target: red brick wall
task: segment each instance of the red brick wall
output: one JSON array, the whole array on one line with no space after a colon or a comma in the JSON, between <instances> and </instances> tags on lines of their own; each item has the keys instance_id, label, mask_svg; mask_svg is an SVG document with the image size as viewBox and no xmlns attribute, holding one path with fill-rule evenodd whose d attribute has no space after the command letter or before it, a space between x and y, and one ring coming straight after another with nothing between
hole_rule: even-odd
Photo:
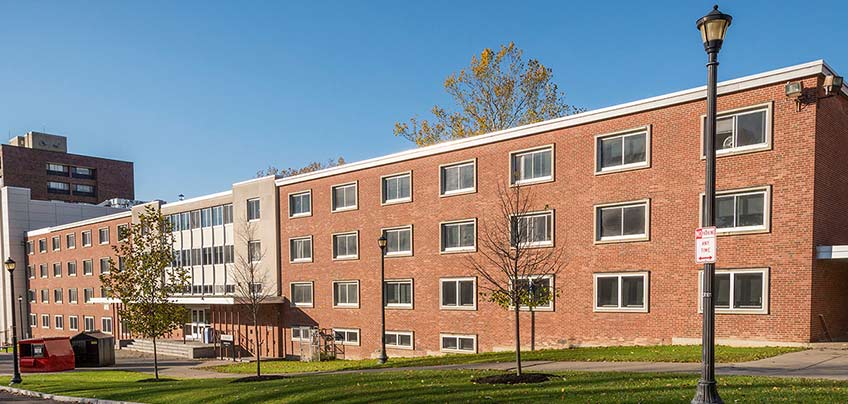
<instances>
[{"instance_id":1,"label":"red brick wall","mask_svg":"<svg viewBox=\"0 0 848 404\"><path fill-rule=\"evenodd\" d=\"M698 226L699 196L703 191L704 163L700 158L700 116L705 113L705 102L698 101L497 143L280 187L282 270L285 296L289 296L290 281L314 281L314 308L297 308L286 313L285 326L315 324L323 328L360 328L361 346L346 346L348 357L372 356L379 347L379 250L376 243L382 227L413 224L414 257L386 258L386 278L414 278L414 310L387 310L387 330L415 331L415 352L399 351L390 354L421 354L439 351L439 333L477 334L479 351L512 347L512 314L483 300L476 311L439 311L439 277L475 276L461 255L439 255L439 222L473 217L483 221L492 216L497 186L507 180L509 152L555 143L555 182L530 186L535 195L535 207L555 209L555 242L566 249L567 265L555 281L560 293L553 312L537 312L537 346L560 346L567 343L670 343L674 337L700 337L701 321L698 312L698 268L693 261L693 229ZM718 337L800 342L810 341L810 293L798 293L811 288L813 204L812 192L815 105L796 113L794 102L785 97L782 84L721 96L718 102L719 111L773 102L773 150L718 158L718 190L772 185L771 232L764 234L719 237L719 268L770 267L771 274L769 315L718 314L717 322ZM649 169L594 176L594 136L646 125L652 126L652 165ZM593 313L593 272L650 270L650 311L646 313ZM593 205L597 204L651 198L650 241L594 245ZM477 158L477 193L439 198L439 165ZM380 203L380 176L412 170L413 202L382 207ZM331 258L331 233L356 230L360 231L360 258L354 261L334 262ZM330 186L355 180L359 182L359 209L340 213L330 213ZM332 306L332 280L360 280L360 309L336 309ZM289 237L313 235L313 263L289 264ZM288 193L312 189L312 217L288 219ZM528 314L523 314L523 344L529 344ZM805 79L805 87L813 87L816 78Z\"/></svg>"},{"instance_id":2,"label":"red brick wall","mask_svg":"<svg viewBox=\"0 0 848 404\"><path fill-rule=\"evenodd\" d=\"M247 306L239 305L212 305L211 310L211 322L215 330L222 334L234 335L235 344L252 353L255 349L256 334L252 322L252 315ZM282 316L283 312L282 305L269 303L260 310L258 323L259 323L258 331L260 335L261 353L262 357L285 357L285 347L282 343Z\"/></svg>"}]
</instances>

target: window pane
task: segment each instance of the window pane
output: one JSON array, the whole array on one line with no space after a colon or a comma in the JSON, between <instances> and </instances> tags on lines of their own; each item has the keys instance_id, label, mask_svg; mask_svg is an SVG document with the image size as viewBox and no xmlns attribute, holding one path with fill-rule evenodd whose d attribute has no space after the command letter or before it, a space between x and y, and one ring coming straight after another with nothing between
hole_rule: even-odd
<instances>
[{"instance_id":1,"label":"window pane","mask_svg":"<svg viewBox=\"0 0 848 404\"><path fill-rule=\"evenodd\" d=\"M737 134L736 138L737 146L744 146L757 144L765 142L765 111L758 111L758 112L739 115L736 117L737 123Z\"/></svg>"},{"instance_id":2,"label":"window pane","mask_svg":"<svg viewBox=\"0 0 848 404\"><path fill-rule=\"evenodd\" d=\"M460 245L463 247L473 247L475 243L474 236L474 231L475 223L467 223L459 226L460 228Z\"/></svg>"},{"instance_id":3,"label":"window pane","mask_svg":"<svg viewBox=\"0 0 848 404\"><path fill-rule=\"evenodd\" d=\"M454 248L459 247L460 230L460 226L453 224L449 224L447 225L443 225L443 240L445 248Z\"/></svg>"},{"instance_id":4,"label":"window pane","mask_svg":"<svg viewBox=\"0 0 848 404\"><path fill-rule=\"evenodd\" d=\"M722 118L717 119L716 126L716 150L726 149L734 147L733 138L733 116Z\"/></svg>"},{"instance_id":5,"label":"window pane","mask_svg":"<svg viewBox=\"0 0 848 404\"><path fill-rule=\"evenodd\" d=\"M444 188L444 192L448 192L457 190L460 188L459 167L444 167L443 170L443 176L442 181Z\"/></svg>"},{"instance_id":6,"label":"window pane","mask_svg":"<svg viewBox=\"0 0 848 404\"><path fill-rule=\"evenodd\" d=\"M715 299L715 306L718 308L730 308L730 274L715 274L715 289L714 293Z\"/></svg>"},{"instance_id":7,"label":"window pane","mask_svg":"<svg viewBox=\"0 0 848 404\"><path fill-rule=\"evenodd\" d=\"M730 228L735 227L734 214L734 197L732 196L724 196L716 197L716 214L715 223L717 228Z\"/></svg>"},{"instance_id":8,"label":"window pane","mask_svg":"<svg viewBox=\"0 0 848 404\"><path fill-rule=\"evenodd\" d=\"M737 226L741 227L746 226L760 226L764 225L764 194L753 194L751 195L744 195L737 197L737 216L738 214Z\"/></svg>"},{"instance_id":9,"label":"window pane","mask_svg":"<svg viewBox=\"0 0 848 404\"><path fill-rule=\"evenodd\" d=\"M398 334L397 337L398 338L397 345L402 346L407 346L411 347L412 345L412 337L411 335L403 334Z\"/></svg>"},{"instance_id":10,"label":"window pane","mask_svg":"<svg viewBox=\"0 0 848 404\"><path fill-rule=\"evenodd\" d=\"M624 137L624 159L623 163L628 164L637 163L646 161L646 134L639 134L637 135L632 135Z\"/></svg>"},{"instance_id":11,"label":"window pane","mask_svg":"<svg viewBox=\"0 0 848 404\"><path fill-rule=\"evenodd\" d=\"M442 283L442 305L447 306L453 306L457 305L457 296L456 281L446 281Z\"/></svg>"},{"instance_id":12,"label":"window pane","mask_svg":"<svg viewBox=\"0 0 848 404\"><path fill-rule=\"evenodd\" d=\"M625 276L621 278L622 284L622 307L640 308L644 306L644 276Z\"/></svg>"},{"instance_id":13,"label":"window pane","mask_svg":"<svg viewBox=\"0 0 848 404\"><path fill-rule=\"evenodd\" d=\"M468 164L460 168L460 187L463 189L469 189L474 187L474 165Z\"/></svg>"},{"instance_id":14,"label":"window pane","mask_svg":"<svg viewBox=\"0 0 848 404\"><path fill-rule=\"evenodd\" d=\"M603 168L617 166L622 164L622 137L614 137L616 138L602 139L601 142L601 167Z\"/></svg>"},{"instance_id":15,"label":"window pane","mask_svg":"<svg viewBox=\"0 0 848 404\"><path fill-rule=\"evenodd\" d=\"M458 348L457 343L457 338L453 337L443 337L442 340L442 348L445 349L456 349Z\"/></svg>"},{"instance_id":16,"label":"window pane","mask_svg":"<svg viewBox=\"0 0 848 404\"><path fill-rule=\"evenodd\" d=\"M598 307L618 307L618 277L599 277L597 280L597 303Z\"/></svg>"},{"instance_id":17,"label":"window pane","mask_svg":"<svg viewBox=\"0 0 848 404\"><path fill-rule=\"evenodd\" d=\"M622 224L621 220L622 209L617 207L613 208L605 208L601 209L600 228L601 226L601 237L611 237L620 236L622 233Z\"/></svg>"},{"instance_id":18,"label":"window pane","mask_svg":"<svg viewBox=\"0 0 848 404\"><path fill-rule=\"evenodd\" d=\"M355 206L356 202L356 186L351 185L344 188L344 194L345 206L351 207Z\"/></svg>"},{"instance_id":19,"label":"window pane","mask_svg":"<svg viewBox=\"0 0 848 404\"><path fill-rule=\"evenodd\" d=\"M459 338L460 345L459 343L459 349L473 351L474 349L474 340L470 338Z\"/></svg>"},{"instance_id":20,"label":"window pane","mask_svg":"<svg viewBox=\"0 0 848 404\"><path fill-rule=\"evenodd\" d=\"M473 306L475 298L474 282L469 280L467 281L460 281L459 284L460 289L459 294L459 304L462 306Z\"/></svg>"},{"instance_id":21,"label":"window pane","mask_svg":"<svg viewBox=\"0 0 848 404\"><path fill-rule=\"evenodd\" d=\"M645 234L645 218L646 210L645 206L636 206L632 207L626 207L623 209L624 213L624 228L623 235L634 235Z\"/></svg>"},{"instance_id":22,"label":"window pane","mask_svg":"<svg viewBox=\"0 0 848 404\"><path fill-rule=\"evenodd\" d=\"M763 277L763 273L742 273L735 274L734 283L734 308L753 309L761 309L763 305L763 292L762 287Z\"/></svg>"},{"instance_id":23,"label":"window pane","mask_svg":"<svg viewBox=\"0 0 848 404\"><path fill-rule=\"evenodd\" d=\"M397 198L409 198L411 194L411 177L407 175L399 178L398 183Z\"/></svg>"}]
</instances>

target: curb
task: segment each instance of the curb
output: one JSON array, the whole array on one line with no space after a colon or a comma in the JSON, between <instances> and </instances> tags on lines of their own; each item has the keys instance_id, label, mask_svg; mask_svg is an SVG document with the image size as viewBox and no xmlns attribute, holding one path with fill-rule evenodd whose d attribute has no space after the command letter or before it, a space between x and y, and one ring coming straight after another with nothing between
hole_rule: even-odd
<instances>
[{"instance_id":1,"label":"curb","mask_svg":"<svg viewBox=\"0 0 848 404\"><path fill-rule=\"evenodd\" d=\"M95 404L141 404L139 403L124 401L116 401L110 400L89 398L66 396L44 393L23 389L5 386L0 385L0 391L3 391L18 395L39 398L63 402Z\"/></svg>"}]
</instances>

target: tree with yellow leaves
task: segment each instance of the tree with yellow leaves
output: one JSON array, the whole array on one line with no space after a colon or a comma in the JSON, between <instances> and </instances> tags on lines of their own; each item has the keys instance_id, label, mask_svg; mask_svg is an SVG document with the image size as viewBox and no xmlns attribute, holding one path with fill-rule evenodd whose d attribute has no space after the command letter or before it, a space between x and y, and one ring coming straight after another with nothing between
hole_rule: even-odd
<instances>
[{"instance_id":1,"label":"tree with yellow leaves","mask_svg":"<svg viewBox=\"0 0 848 404\"><path fill-rule=\"evenodd\" d=\"M448 76L443 87L454 100L458 110L451 112L436 104L432 109L433 120L411 118L408 123L395 122L394 134L405 138L421 146L431 145L447 140L459 139L564 116L580 110L565 103L563 94L552 80L552 70L534 58L524 62L522 51L511 42L507 45L502 45L498 51L487 48L478 56L472 57L470 66Z\"/></svg>"}]
</instances>

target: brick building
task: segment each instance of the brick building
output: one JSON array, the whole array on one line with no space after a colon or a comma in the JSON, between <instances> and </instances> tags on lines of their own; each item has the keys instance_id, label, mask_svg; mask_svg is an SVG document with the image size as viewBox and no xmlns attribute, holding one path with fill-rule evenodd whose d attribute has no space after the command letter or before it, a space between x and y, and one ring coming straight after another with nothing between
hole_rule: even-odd
<instances>
[{"instance_id":1,"label":"brick building","mask_svg":"<svg viewBox=\"0 0 848 404\"><path fill-rule=\"evenodd\" d=\"M522 344L530 345L530 316L535 316L536 347L560 347L572 344L648 344L699 343L701 324L698 295L700 270L693 257L693 229L699 226L704 178L702 135L705 89L701 87L521 127L422 148L274 181L273 195L261 200L263 225L272 224L261 245L275 257L273 285L283 303L271 305L263 322L274 341L269 356L297 355L315 328L332 330L343 358L375 357L380 346L380 252L376 239L385 234L389 241L386 265L386 325L390 356L512 349L512 314L483 298L484 280L468 265L467 256L480 254L480 229L497 218L498 189L517 184L533 194L533 214L516 219L535 247L563 249L565 266L556 276L531 281L559 292L550 304L522 314ZM821 60L719 83L718 109L717 220L719 226L716 327L719 343L794 344L848 337L848 238L843 210L848 204L848 176L842 156L848 133L848 87L825 91L824 80L836 73ZM199 298L210 299L208 324L225 335L244 331L228 284L200 282ZM165 215L205 208L205 203L233 203L232 211L247 213L252 195L236 193L237 183L229 196L212 195L190 202L161 205ZM784 84L800 81L805 89L801 97L786 96ZM29 242L48 239L65 230L30 231ZM29 255L30 266L56 262L49 253ZM200 267L192 266L193 274L220 279L202 259ZM42 306L35 302L33 313L57 315L54 303ZM29 288L50 290L53 286L36 275ZM83 249L76 260L96 259ZM39 327L39 335L63 332ZM206 237L203 228L185 235Z\"/></svg>"}]
</instances>

